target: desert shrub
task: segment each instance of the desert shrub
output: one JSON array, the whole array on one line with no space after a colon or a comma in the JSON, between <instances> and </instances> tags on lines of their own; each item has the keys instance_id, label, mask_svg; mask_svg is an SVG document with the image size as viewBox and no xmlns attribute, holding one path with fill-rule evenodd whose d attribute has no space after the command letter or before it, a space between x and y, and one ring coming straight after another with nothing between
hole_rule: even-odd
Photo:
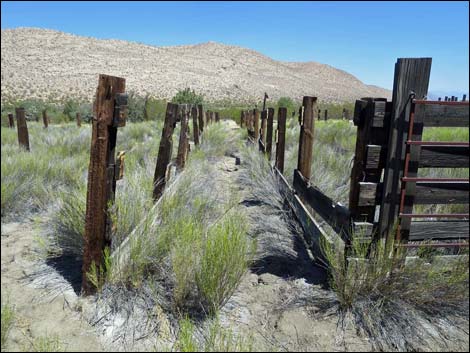
<instances>
[{"instance_id":1,"label":"desert shrub","mask_svg":"<svg viewBox=\"0 0 470 353\"><path fill-rule=\"evenodd\" d=\"M143 121L144 119L145 102L145 98L142 97L135 92L133 91L129 91L128 94L128 121L133 122L139 121Z\"/></svg>"},{"instance_id":2,"label":"desert shrub","mask_svg":"<svg viewBox=\"0 0 470 353\"><path fill-rule=\"evenodd\" d=\"M186 317L179 321L179 330L177 340L175 343L174 347L177 351L184 352L194 352L198 351L198 345L196 341L193 336L195 330L195 326L188 317Z\"/></svg>"},{"instance_id":3,"label":"desert shrub","mask_svg":"<svg viewBox=\"0 0 470 353\"><path fill-rule=\"evenodd\" d=\"M8 336L14 322L15 316L14 308L13 307L8 300L4 298L2 293L1 300L1 349L4 350Z\"/></svg>"},{"instance_id":4,"label":"desert shrub","mask_svg":"<svg viewBox=\"0 0 470 353\"><path fill-rule=\"evenodd\" d=\"M198 94L193 90L189 88L184 88L186 89L180 90L178 91L171 101L174 103L183 104L192 104L194 105L203 104L204 99L203 95Z\"/></svg>"},{"instance_id":5,"label":"desert shrub","mask_svg":"<svg viewBox=\"0 0 470 353\"><path fill-rule=\"evenodd\" d=\"M61 352L66 351L62 345L63 344L57 335L46 335L41 336L37 337L31 342L31 346L29 351L36 352Z\"/></svg>"},{"instance_id":6,"label":"desert shrub","mask_svg":"<svg viewBox=\"0 0 470 353\"><path fill-rule=\"evenodd\" d=\"M252 257L254 251L253 244L247 237L246 221L241 214L234 214L228 216L219 223L209 229L207 236L203 244L202 255L199 266L196 269L195 278L198 290L201 294L206 308L213 313L226 302L236 288L242 276L248 268L249 262Z\"/></svg>"}]
</instances>

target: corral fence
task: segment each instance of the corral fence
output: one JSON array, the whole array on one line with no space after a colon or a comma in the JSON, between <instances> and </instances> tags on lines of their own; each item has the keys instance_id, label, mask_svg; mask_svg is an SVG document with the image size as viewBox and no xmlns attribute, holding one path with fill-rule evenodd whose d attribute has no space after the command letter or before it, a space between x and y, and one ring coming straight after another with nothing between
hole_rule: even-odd
<instances>
[{"instance_id":1,"label":"corral fence","mask_svg":"<svg viewBox=\"0 0 470 353\"><path fill-rule=\"evenodd\" d=\"M419 177L418 172L420 168L469 168L469 142L422 141L423 129L427 127L469 127L469 104L465 100L458 102L455 97L447 100L430 101L426 99L431 67L431 58L406 59L398 59L395 68L395 76L392 101L382 98L364 98L356 101L353 121L357 129L355 152L350 178L349 207L334 201L310 182L315 120L320 117L316 97L305 96L299 112L300 129L298 161L291 186L283 174L284 168L286 108L279 108L277 116L278 123L275 134L276 154L272 168L280 183L283 195L305 232L306 240L315 255L322 259L321 239L335 244L339 242L347 249L353 239L369 242L387 238L389 234L394 234L396 247L468 247L469 230L468 213L412 213L416 205L469 204L469 179ZM247 127L249 139L259 145L259 149L271 160L271 142L274 111L267 110L260 113L255 109L241 112L240 124ZM324 220L334 231L336 237L332 238L319 224Z\"/></svg>"}]
</instances>

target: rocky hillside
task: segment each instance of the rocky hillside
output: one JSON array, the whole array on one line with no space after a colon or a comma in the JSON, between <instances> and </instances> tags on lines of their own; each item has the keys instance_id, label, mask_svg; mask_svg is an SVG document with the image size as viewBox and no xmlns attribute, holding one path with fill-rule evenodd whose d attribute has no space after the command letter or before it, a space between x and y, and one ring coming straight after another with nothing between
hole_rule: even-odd
<instances>
[{"instance_id":1,"label":"rocky hillside","mask_svg":"<svg viewBox=\"0 0 470 353\"><path fill-rule=\"evenodd\" d=\"M60 100L71 96L88 100L93 97L99 72L126 78L127 90L162 98L170 98L180 89L190 87L203 94L208 101L230 100L239 102L260 100L266 91L273 100L285 95L297 100L304 95L313 95L324 101L336 102L349 101L365 96L390 97L391 91L363 83L352 75L327 65L314 62L298 63L276 61L253 50L211 42L189 46L158 47L118 40L103 40L73 35L51 30L27 28L1 30L1 101L13 98L37 98L47 100Z\"/></svg>"}]
</instances>

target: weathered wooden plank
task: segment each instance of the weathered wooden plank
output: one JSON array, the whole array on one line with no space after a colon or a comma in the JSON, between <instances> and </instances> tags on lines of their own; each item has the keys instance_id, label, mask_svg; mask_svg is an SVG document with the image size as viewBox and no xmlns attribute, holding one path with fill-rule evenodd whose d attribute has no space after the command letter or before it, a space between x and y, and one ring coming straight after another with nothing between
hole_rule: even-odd
<instances>
[{"instance_id":1,"label":"weathered wooden plank","mask_svg":"<svg viewBox=\"0 0 470 353\"><path fill-rule=\"evenodd\" d=\"M468 219L464 221L413 221L411 224L409 238L410 241L430 240L458 239L469 238L469 224Z\"/></svg>"},{"instance_id":2,"label":"weathered wooden plank","mask_svg":"<svg viewBox=\"0 0 470 353\"><path fill-rule=\"evenodd\" d=\"M193 133L194 143L196 146L199 145L199 137L198 118L198 111L196 106L192 106L191 108L191 112L193 123Z\"/></svg>"},{"instance_id":3,"label":"weathered wooden plank","mask_svg":"<svg viewBox=\"0 0 470 353\"><path fill-rule=\"evenodd\" d=\"M259 111L256 109L254 109L252 115L253 121L253 125L255 144L259 139L260 134L259 115Z\"/></svg>"},{"instance_id":4,"label":"weathered wooden plank","mask_svg":"<svg viewBox=\"0 0 470 353\"><path fill-rule=\"evenodd\" d=\"M47 115L47 111L45 108L42 112L43 122L44 128L48 128L49 120Z\"/></svg>"},{"instance_id":5,"label":"weathered wooden plank","mask_svg":"<svg viewBox=\"0 0 470 353\"><path fill-rule=\"evenodd\" d=\"M469 156L470 154L468 146L428 146L424 145L422 146L411 146L412 149L416 148L420 148L420 152L419 167L424 168L469 168Z\"/></svg>"},{"instance_id":6,"label":"weathered wooden plank","mask_svg":"<svg viewBox=\"0 0 470 353\"><path fill-rule=\"evenodd\" d=\"M266 150L266 140L267 120L267 110L263 110L261 113L261 121L260 140L260 151L265 152Z\"/></svg>"},{"instance_id":7,"label":"weathered wooden plank","mask_svg":"<svg viewBox=\"0 0 470 353\"><path fill-rule=\"evenodd\" d=\"M271 160L272 148L273 130L274 110L273 108L268 108L267 128L266 137L266 152L269 161Z\"/></svg>"},{"instance_id":8,"label":"weathered wooden plank","mask_svg":"<svg viewBox=\"0 0 470 353\"><path fill-rule=\"evenodd\" d=\"M310 214L305 206L300 199L294 192L287 181L277 168L273 168L274 172L277 178L280 191L283 196L292 210L295 216L301 225L304 231L304 238L316 259L321 262L327 263L322 250L322 243L325 242L336 249L340 253L344 253L344 243L339 236L329 235L325 232L314 218Z\"/></svg>"},{"instance_id":9,"label":"weathered wooden plank","mask_svg":"<svg viewBox=\"0 0 470 353\"><path fill-rule=\"evenodd\" d=\"M361 206L374 206L376 202L377 194L378 188L379 190L379 185L378 183L368 182L359 182L359 191L360 189L358 205Z\"/></svg>"},{"instance_id":10,"label":"weathered wooden plank","mask_svg":"<svg viewBox=\"0 0 470 353\"><path fill-rule=\"evenodd\" d=\"M348 239L351 227L351 218L350 211L345 207L335 202L330 198L321 192L319 189L312 185L310 185L308 180L302 176L298 170L294 170L293 186L296 192L300 197L303 202L310 206L320 216L344 239Z\"/></svg>"},{"instance_id":11,"label":"weathered wooden plank","mask_svg":"<svg viewBox=\"0 0 470 353\"><path fill-rule=\"evenodd\" d=\"M182 111L181 118L181 126L180 133L179 142L176 160L176 165L177 171L181 171L185 166L189 149L189 133L188 135L189 127L189 108L187 104L182 104L184 105L180 105L181 113Z\"/></svg>"},{"instance_id":12,"label":"weathered wooden plank","mask_svg":"<svg viewBox=\"0 0 470 353\"><path fill-rule=\"evenodd\" d=\"M287 108L280 107L278 110L278 123L277 130L276 153L276 158L275 165L278 170L283 174L284 168L285 145L286 123Z\"/></svg>"},{"instance_id":13,"label":"weathered wooden plank","mask_svg":"<svg viewBox=\"0 0 470 353\"><path fill-rule=\"evenodd\" d=\"M366 238L370 238L372 237L373 227L373 223L367 222L353 222L353 236L355 237Z\"/></svg>"},{"instance_id":14,"label":"weathered wooden plank","mask_svg":"<svg viewBox=\"0 0 470 353\"><path fill-rule=\"evenodd\" d=\"M241 111L240 118L240 127L243 128L245 123L245 111Z\"/></svg>"},{"instance_id":15,"label":"weathered wooden plank","mask_svg":"<svg viewBox=\"0 0 470 353\"><path fill-rule=\"evenodd\" d=\"M77 112L76 115L76 121L77 127L81 127L81 116L79 112Z\"/></svg>"},{"instance_id":16,"label":"weathered wooden plank","mask_svg":"<svg viewBox=\"0 0 470 353\"><path fill-rule=\"evenodd\" d=\"M416 119L423 121L424 125L428 127L469 127L469 106L468 102L466 103L447 105L443 102L438 102L437 100L436 104L420 104L416 103L416 111L415 113Z\"/></svg>"},{"instance_id":17,"label":"weathered wooden plank","mask_svg":"<svg viewBox=\"0 0 470 353\"><path fill-rule=\"evenodd\" d=\"M215 112L215 122L219 122L220 121L220 117L219 112Z\"/></svg>"},{"instance_id":18,"label":"weathered wooden plank","mask_svg":"<svg viewBox=\"0 0 470 353\"><path fill-rule=\"evenodd\" d=\"M469 203L469 182L416 182L416 193L414 201L414 204L456 204Z\"/></svg>"},{"instance_id":19,"label":"weathered wooden plank","mask_svg":"<svg viewBox=\"0 0 470 353\"><path fill-rule=\"evenodd\" d=\"M25 149L25 150L30 151L29 136L27 124L26 120L25 109L23 108L16 108L17 131L18 137L18 141L19 145Z\"/></svg>"},{"instance_id":20,"label":"weathered wooden plank","mask_svg":"<svg viewBox=\"0 0 470 353\"><path fill-rule=\"evenodd\" d=\"M166 175L168 165L171 159L173 142L172 139L173 132L176 124L178 113L178 104L168 103L167 106L164 125L160 142L158 155L154 177L153 184L154 182L153 198L156 202L162 195L166 185Z\"/></svg>"},{"instance_id":21,"label":"weathered wooden plank","mask_svg":"<svg viewBox=\"0 0 470 353\"><path fill-rule=\"evenodd\" d=\"M14 118L13 114L11 113L8 114L9 124L9 128L13 128L15 127Z\"/></svg>"},{"instance_id":22,"label":"weathered wooden plank","mask_svg":"<svg viewBox=\"0 0 470 353\"><path fill-rule=\"evenodd\" d=\"M302 175L307 179L310 179L311 175L311 169L313 149L314 123L314 115L317 110L316 102L318 98L309 96L304 96L303 99L302 112L301 117L299 114L299 121L301 125L299 140L299 145L298 164L297 168Z\"/></svg>"},{"instance_id":23,"label":"weathered wooden plank","mask_svg":"<svg viewBox=\"0 0 470 353\"><path fill-rule=\"evenodd\" d=\"M386 155L386 148L379 145L367 145L367 156L366 169L381 169L384 167Z\"/></svg>"},{"instance_id":24,"label":"weathered wooden plank","mask_svg":"<svg viewBox=\"0 0 470 353\"><path fill-rule=\"evenodd\" d=\"M419 99L426 96L428 89L432 58L400 58L395 65L395 73L392 97L392 105L391 121L387 151L386 166L384 173L383 191L382 192L378 227L380 236L386 237L394 225L398 213L400 180L403 174L405 151L411 107L411 100L413 96Z\"/></svg>"},{"instance_id":25,"label":"weathered wooden plank","mask_svg":"<svg viewBox=\"0 0 470 353\"><path fill-rule=\"evenodd\" d=\"M110 245L111 220L107 211L109 202L113 202L115 186L115 178L114 174L115 166L115 151L117 132L117 125L115 125L115 115L120 112L116 110L116 98L125 91L125 79L106 75L100 75L93 108L95 118L92 124L92 135L88 173L84 243L82 274L82 291L86 294L91 294L96 290L86 274L90 271L93 265L100 267L103 262L103 251L105 247ZM125 115L121 116L125 119Z\"/></svg>"},{"instance_id":26,"label":"weathered wooden plank","mask_svg":"<svg viewBox=\"0 0 470 353\"><path fill-rule=\"evenodd\" d=\"M199 104L197 108L198 108L198 113L199 127L200 133L202 133L204 129L205 121L203 106L202 104Z\"/></svg>"}]
</instances>

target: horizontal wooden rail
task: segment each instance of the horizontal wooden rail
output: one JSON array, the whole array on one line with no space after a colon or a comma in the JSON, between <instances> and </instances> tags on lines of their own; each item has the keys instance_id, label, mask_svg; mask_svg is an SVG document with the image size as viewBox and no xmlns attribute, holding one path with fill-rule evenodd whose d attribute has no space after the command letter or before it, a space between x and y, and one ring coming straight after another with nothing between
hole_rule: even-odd
<instances>
[{"instance_id":1,"label":"horizontal wooden rail","mask_svg":"<svg viewBox=\"0 0 470 353\"><path fill-rule=\"evenodd\" d=\"M411 141L409 140L405 142L409 145L431 146L454 146L469 147L470 143L464 142L453 142L433 141Z\"/></svg>"},{"instance_id":2,"label":"horizontal wooden rail","mask_svg":"<svg viewBox=\"0 0 470 353\"><path fill-rule=\"evenodd\" d=\"M408 218L470 218L470 214L462 214L458 213L454 214L406 214L402 213L398 216Z\"/></svg>"},{"instance_id":3,"label":"horizontal wooden rail","mask_svg":"<svg viewBox=\"0 0 470 353\"><path fill-rule=\"evenodd\" d=\"M407 182L436 182L436 183L440 182L444 182L449 183L449 182L460 183L464 182L468 184L469 180L468 178L438 178L418 177L404 177L403 176L402 181Z\"/></svg>"},{"instance_id":4,"label":"horizontal wooden rail","mask_svg":"<svg viewBox=\"0 0 470 353\"><path fill-rule=\"evenodd\" d=\"M469 181L464 182L416 182L415 204L462 204L469 203Z\"/></svg>"},{"instance_id":5,"label":"horizontal wooden rail","mask_svg":"<svg viewBox=\"0 0 470 353\"><path fill-rule=\"evenodd\" d=\"M431 247L431 248L444 247L469 247L469 243L425 243L413 244L410 243L406 244L396 244L395 247L412 248Z\"/></svg>"},{"instance_id":6,"label":"horizontal wooden rail","mask_svg":"<svg viewBox=\"0 0 470 353\"><path fill-rule=\"evenodd\" d=\"M469 127L469 103L453 102L453 104L416 104L414 114L415 114L414 118L416 122L421 122L424 126L431 127Z\"/></svg>"},{"instance_id":7,"label":"horizontal wooden rail","mask_svg":"<svg viewBox=\"0 0 470 353\"><path fill-rule=\"evenodd\" d=\"M301 199L323 218L345 241L349 236L351 225L351 217L349 209L344 206L337 203L327 196L314 186L309 184L308 180L302 176L302 174L296 169L294 172L293 186L296 192L300 195Z\"/></svg>"},{"instance_id":8,"label":"horizontal wooden rail","mask_svg":"<svg viewBox=\"0 0 470 353\"><path fill-rule=\"evenodd\" d=\"M303 203L284 177L276 167L272 167L273 172L277 178L280 191L282 195L286 200L289 206L292 210L295 216L301 225L304 231L304 238L307 244L311 249L314 256L321 262L327 262L321 249L321 242L325 241L335 248L339 252L344 252L344 243L341 238L328 235L311 215Z\"/></svg>"},{"instance_id":9,"label":"horizontal wooden rail","mask_svg":"<svg viewBox=\"0 0 470 353\"><path fill-rule=\"evenodd\" d=\"M469 221L443 220L441 221L417 221L411 222L409 240L412 241L438 239L460 239L469 238Z\"/></svg>"},{"instance_id":10,"label":"horizontal wooden rail","mask_svg":"<svg viewBox=\"0 0 470 353\"><path fill-rule=\"evenodd\" d=\"M415 149L419 149L419 168L468 168L470 159L469 160L470 150L467 143L467 146L457 145L425 145L419 146L411 145L411 153L413 153Z\"/></svg>"}]
</instances>

